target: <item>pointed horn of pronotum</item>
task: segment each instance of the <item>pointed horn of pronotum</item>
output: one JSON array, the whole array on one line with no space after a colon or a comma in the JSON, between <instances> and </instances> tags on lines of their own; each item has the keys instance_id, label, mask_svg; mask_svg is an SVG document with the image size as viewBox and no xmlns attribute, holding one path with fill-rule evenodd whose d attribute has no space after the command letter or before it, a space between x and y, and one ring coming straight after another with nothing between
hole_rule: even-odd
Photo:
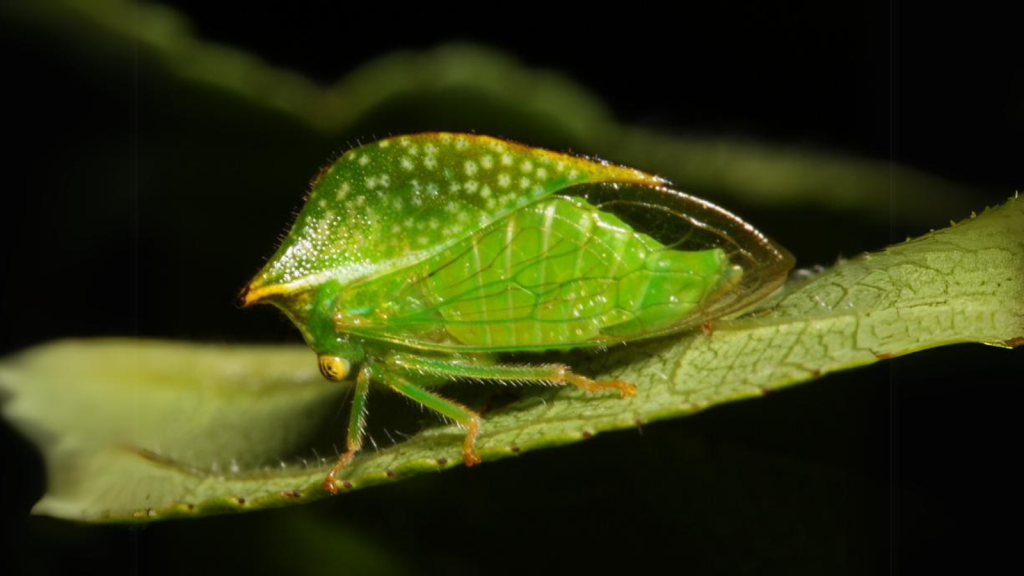
<instances>
[{"instance_id":1,"label":"pointed horn of pronotum","mask_svg":"<svg viewBox=\"0 0 1024 576\"><path fill-rule=\"evenodd\" d=\"M238 308L246 308L261 299L261 295L259 290L254 290L251 288L251 284L247 284L239 293L235 303Z\"/></svg>"}]
</instances>

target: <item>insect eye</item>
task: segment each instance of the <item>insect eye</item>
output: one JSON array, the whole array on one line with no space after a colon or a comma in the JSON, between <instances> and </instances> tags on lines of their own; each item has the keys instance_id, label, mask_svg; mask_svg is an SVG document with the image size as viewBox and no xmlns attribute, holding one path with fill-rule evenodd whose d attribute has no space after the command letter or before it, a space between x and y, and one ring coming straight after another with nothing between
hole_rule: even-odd
<instances>
[{"instance_id":1,"label":"insect eye","mask_svg":"<svg viewBox=\"0 0 1024 576\"><path fill-rule=\"evenodd\" d=\"M340 381L345 379L350 372L351 364L347 359L336 356L323 355L319 357L319 367L323 376L329 380L334 381Z\"/></svg>"}]
</instances>

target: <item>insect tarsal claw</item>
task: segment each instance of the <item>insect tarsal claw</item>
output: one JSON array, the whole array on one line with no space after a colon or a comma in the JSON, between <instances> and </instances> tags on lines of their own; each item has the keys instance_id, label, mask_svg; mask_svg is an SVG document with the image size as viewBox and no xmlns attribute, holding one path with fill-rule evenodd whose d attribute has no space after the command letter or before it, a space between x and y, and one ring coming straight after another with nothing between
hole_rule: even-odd
<instances>
[{"instance_id":1,"label":"insect tarsal claw","mask_svg":"<svg viewBox=\"0 0 1024 576\"><path fill-rule=\"evenodd\" d=\"M321 489L335 496L338 492L337 484L337 480L330 474L321 484Z\"/></svg>"}]
</instances>

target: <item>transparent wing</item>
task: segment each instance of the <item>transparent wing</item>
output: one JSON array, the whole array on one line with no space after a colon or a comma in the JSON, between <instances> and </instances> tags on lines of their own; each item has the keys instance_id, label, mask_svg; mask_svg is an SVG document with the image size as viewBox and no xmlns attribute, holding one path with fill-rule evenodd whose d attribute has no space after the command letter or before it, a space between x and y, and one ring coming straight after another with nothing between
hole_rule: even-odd
<instances>
[{"instance_id":1,"label":"transparent wing","mask_svg":"<svg viewBox=\"0 0 1024 576\"><path fill-rule=\"evenodd\" d=\"M673 331L693 327L707 320L731 315L748 308L777 290L785 281L796 262L792 254L737 216L705 200L665 187L625 185L596 185L573 188L600 210L616 214L627 223L647 233L667 247L679 250L703 250L716 248L724 251L731 263L743 272L739 281L702 307L699 315L673 326Z\"/></svg>"},{"instance_id":2,"label":"transparent wing","mask_svg":"<svg viewBox=\"0 0 1024 576\"><path fill-rule=\"evenodd\" d=\"M793 262L790 255L741 220L709 203L669 189L640 186L587 185L568 189L570 197L554 197L525 207L433 257L393 273L350 287L341 294L335 319L339 331L421 348L508 351L606 345L682 330L741 309L772 292L784 279Z\"/></svg>"}]
</instances>

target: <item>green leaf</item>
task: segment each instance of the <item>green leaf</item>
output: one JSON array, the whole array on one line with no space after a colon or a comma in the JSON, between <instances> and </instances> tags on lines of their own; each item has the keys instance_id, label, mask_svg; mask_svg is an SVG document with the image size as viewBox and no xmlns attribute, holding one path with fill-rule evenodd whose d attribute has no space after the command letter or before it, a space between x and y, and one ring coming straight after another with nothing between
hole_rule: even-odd
<instances>
[{"instance_id":1,"label":"green leaf","mask_svg":"<svg viewBox=\"0 0 1024 576\"><path fill-rule=\"evenodd\" d=\"M295 463L312 433L335 413L346 386L327 383L317 375L313 353L301 348L248 347L127 340L58 341L0 361L0 389L9 395L3 413L43 450L50 481L46 494L34 512L83 521L139 522L282 506L327 497L319 487L330 459ZM589 395L573 389L534 389L487 413L477 449L485 461L582 440L595 434L685 414L887 358L947 344L973 342L1009 347L1024 343L1024 203L1015 197L1000 207L923 237L842 263L813 277L793 280L783 292L746 317L716 322L709 331L612 350L607 355L576 356L571 363L585 373L631 380L640 388L630 401L611 395ZM452 426L433 425L394 445L360 455L342 475L347 489L361 488L460 464L462 433Z\"/></svg>"}]
</instances>

